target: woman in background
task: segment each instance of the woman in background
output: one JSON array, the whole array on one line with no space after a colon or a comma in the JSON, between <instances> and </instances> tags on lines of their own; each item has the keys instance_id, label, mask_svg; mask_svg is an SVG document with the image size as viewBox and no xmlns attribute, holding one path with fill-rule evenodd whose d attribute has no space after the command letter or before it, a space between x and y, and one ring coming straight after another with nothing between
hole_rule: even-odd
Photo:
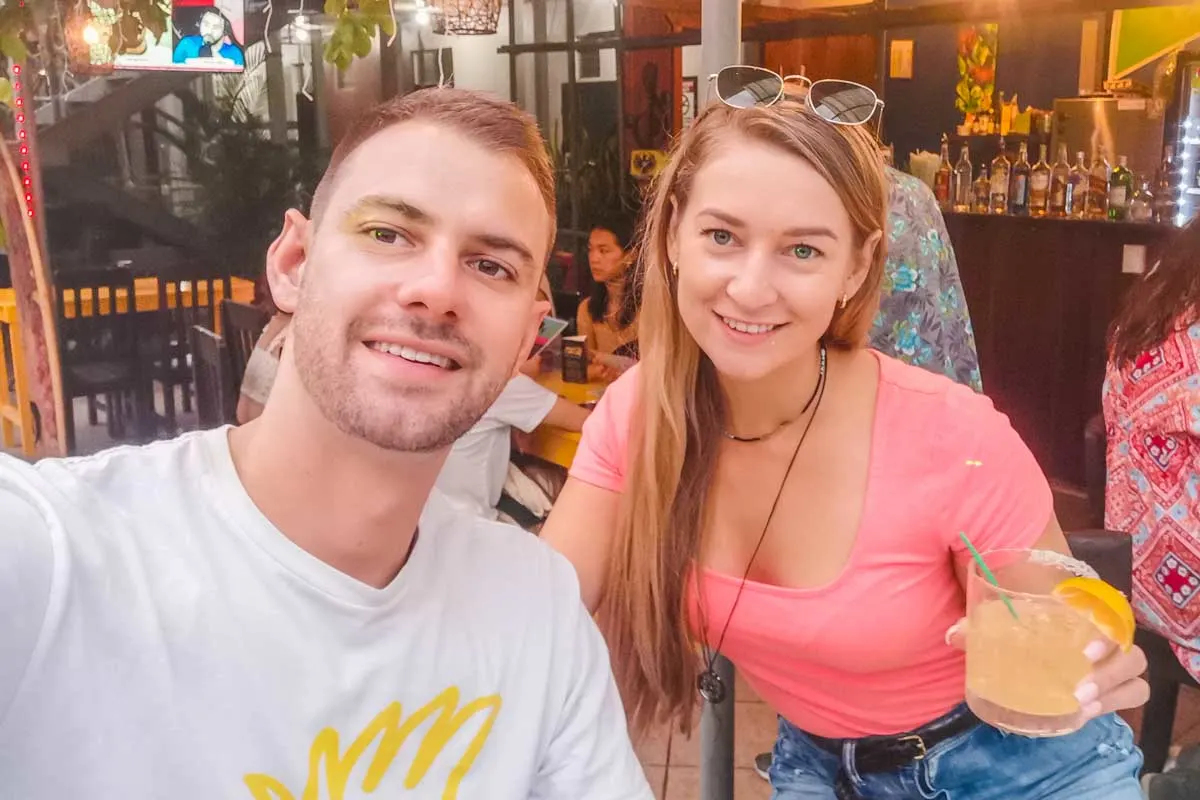
<instances>
[{"instance_id":1,"label":"woman in background","mask_svg":"<svg viewBox=\"0 0 1200 800\"><path fill-rule=\"evenodd\" d=\"M577 334L586 337L590 360L589 378L612 380L619 376L629 361L637 358L638 321L641 299L640 285L632 265L631 241L633 236L627 222L615 220L594 225L589 236L588 261L594 284L592 294L579 308L577 314Z\"/></svg>"},{"instance_id":2,"label":"woman in background","mask_svg":"<svg viewBox=\"0 0 1200 800\"><path fill-rule=\"evenodd\" d=\"M1200 220L1194 220L1168 243L1163 259L1128 291L1111 333L1109 362L1102 395L1107 436L1106 528L1132 534L1134 551L1133 602L1139 621L1164 635L1187 670L1200 681L1200 535Z\"/></svg>"}]
</instances>

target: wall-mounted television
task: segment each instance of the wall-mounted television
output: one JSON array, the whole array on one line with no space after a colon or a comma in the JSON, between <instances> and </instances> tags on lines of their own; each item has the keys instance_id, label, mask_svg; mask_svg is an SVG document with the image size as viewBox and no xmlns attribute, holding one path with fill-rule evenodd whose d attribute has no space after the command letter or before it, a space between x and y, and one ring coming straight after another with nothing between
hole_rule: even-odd
<instances>
[{"instance_id":1,"label":"wall-mounted television","mask_svg":"<svg viewBox=\"0 0 1200 800\"><path fill-rule=\"evenodd\" d=\"M209 72L239 72L244 70L245 32L245 0L159 0L161 8L168 14L169 24L163 34L157 37L143 23L137 14L124 12L119 4L103 0L87 0L89 17L79 34L83 40L81 48L88 64L72 64L74 71L86 71L89 65L95 70L163 70Z\"/></svg>"}]
</instances>

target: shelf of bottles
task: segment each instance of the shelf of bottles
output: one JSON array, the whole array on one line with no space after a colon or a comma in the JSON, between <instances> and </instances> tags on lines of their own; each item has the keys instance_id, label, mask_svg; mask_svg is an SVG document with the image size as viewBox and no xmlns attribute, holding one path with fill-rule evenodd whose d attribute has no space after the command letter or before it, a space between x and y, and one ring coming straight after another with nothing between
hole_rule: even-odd
<instances>
[{"instance_id":1,"label":"shelf of bottles","mask_svg":"<svg viewBox=\"0 0 1200 800\"><path fill-rule=\"evenodd\" d=\"M1179 226L1187 224L1200 210L1200 63L1192 62L1181 66L1185 71L1181 77L1180 120L1175 152L1178 168L1169 170L1169 182L1176 204L1174 223Z\"/></svg>"},{"instance_id":2,"label":"shelf of bottles","mask_svg":"<svg viewBox=\"0 0 1200 800\"><path fill-rule=\"evenodd\" d=\"M1120 156L1114 168L1102 148L1089 166L1083 152L1076 153L1074 163L1069 162L1067 148L1061 145L1054 162L1049 162L1047 144L1040 144L1036 163L1032 163L1027 143L1022 142L1015 162L1008 157L1005 141L1001 138L998 154L989 165L973 166L967 147L963 147L957 162L951 163L948 139L943 138L939 169L935 175L934 192L943 211L1048 218L1105 220L1117 222L1170 222L1170 215L1163 220L1161 204L1156 203L1149 177L1139 181L1130 169L1125 156ZM1200 138L1200 122L1196 122L1196 135ZM1200 190L1195 198L1200 201Z\"/></svg>"}]
</instances>

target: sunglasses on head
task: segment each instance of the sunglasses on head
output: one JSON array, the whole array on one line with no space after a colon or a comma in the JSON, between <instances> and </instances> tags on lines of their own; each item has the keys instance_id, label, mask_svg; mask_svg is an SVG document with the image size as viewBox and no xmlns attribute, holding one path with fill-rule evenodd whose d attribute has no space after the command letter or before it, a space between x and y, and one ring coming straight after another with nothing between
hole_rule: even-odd
<instances>
[{"instance_id":1,"label":"sunglasses on head","mask_svg":"<svg viewBox=\"0 0 1200 800\"><path fill-rule=\"evenodd\" d=\"M872 89L854 82L841 80L821 80L814 82L802 75L783 76L764 67L737 65L725 67L710 77L718 98L727 105L736 108L767 107L779 102L785 95L785 84L800 83L805 87L804 100L810 110L832 124L855 126L867 123L884 104Z\"/></svg>"}]
</instances>

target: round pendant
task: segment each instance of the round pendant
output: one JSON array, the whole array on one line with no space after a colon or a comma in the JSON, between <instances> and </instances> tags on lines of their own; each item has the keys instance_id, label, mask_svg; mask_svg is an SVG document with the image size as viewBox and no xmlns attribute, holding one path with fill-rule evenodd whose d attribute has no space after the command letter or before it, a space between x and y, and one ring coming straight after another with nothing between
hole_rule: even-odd
<instances>
[{"instance_id":1,"label":"round pendant","mask_svg":"<svg viewBox=\"0 0 1200 800\"><path fill-rule=\"evenodd\" d=\"M727 696L726 687L718 674L710 668L701 672L697 680L697 687L700 695L707 702L714 705L722 703Z\"/></svg>"}]
</instances>

